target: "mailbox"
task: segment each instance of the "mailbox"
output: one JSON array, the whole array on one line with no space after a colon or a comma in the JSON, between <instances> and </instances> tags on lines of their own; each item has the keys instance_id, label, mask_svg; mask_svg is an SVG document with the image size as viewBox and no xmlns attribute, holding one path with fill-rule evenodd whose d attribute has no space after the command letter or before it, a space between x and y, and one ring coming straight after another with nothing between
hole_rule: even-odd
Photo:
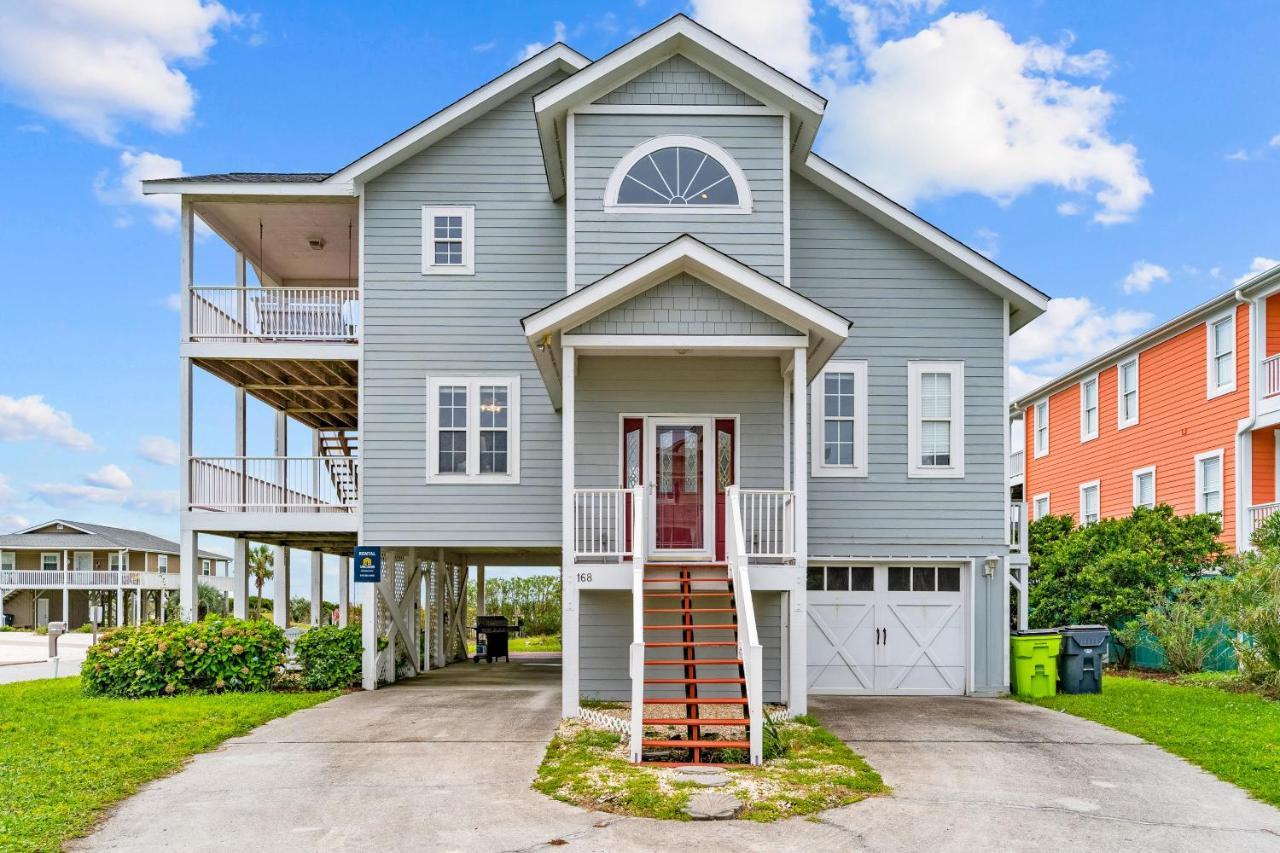
<instances>
[{"instance_id":1,"label":"mailbox","mask_svg":"<svg viewBox=\"0 0 1280 853\"><path fill-rule=\"evenodd\" d=\"M66 632L66 623L61 621L52 621L47 624L48 646L48 658L53 659L58 657L58 641L60 636Z\"/></svg>"}]
</instances>

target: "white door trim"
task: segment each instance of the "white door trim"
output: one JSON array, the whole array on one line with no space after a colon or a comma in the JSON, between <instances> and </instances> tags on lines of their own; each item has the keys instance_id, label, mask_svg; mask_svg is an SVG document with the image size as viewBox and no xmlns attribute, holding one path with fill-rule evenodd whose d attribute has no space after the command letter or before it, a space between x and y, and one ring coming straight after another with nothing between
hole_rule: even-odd
<instances>
[{"instance_id":1,"label":"white door trim","mask_svg":"<svg viewBox=\"0 0 1280 853\"><path fill-rule=\"evenodd\" d=\"M649 508L648 555L655 560L674 560L689 559L703 561L713 561L715 553L715 491L714 466L708 463L713 461L708 455L714 442L714 418L707 416L650 416L645 419L645 443L648 448L645 455L647 494L649 498ZM657 453L656 430L657 426L697 426L703 429L700 453L703 495L703 547L699 549L678 550L668 549L660 550L656 544L656 496L657 474L656 467Z\"/></svg>"}]
</instances>

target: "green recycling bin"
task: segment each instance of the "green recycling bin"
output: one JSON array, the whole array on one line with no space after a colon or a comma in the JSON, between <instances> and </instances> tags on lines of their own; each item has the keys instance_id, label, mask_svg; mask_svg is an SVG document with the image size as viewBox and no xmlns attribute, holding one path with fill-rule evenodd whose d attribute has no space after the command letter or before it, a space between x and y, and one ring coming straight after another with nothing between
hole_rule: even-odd
<instances>
[{"instance_id":1,"label":"green recycling bin","mask_svg":"<svg viewBox=\"0 0 1280 853\"><path fill-rule=\"evenodd\" d=\"M1040 629L1015 632L1011 639L1011 690L1015 695L1034 698L1054 697L1057 691L1058 659L1061 643L1061 637L1056 629Z\"/></svg>"}]
</instances>

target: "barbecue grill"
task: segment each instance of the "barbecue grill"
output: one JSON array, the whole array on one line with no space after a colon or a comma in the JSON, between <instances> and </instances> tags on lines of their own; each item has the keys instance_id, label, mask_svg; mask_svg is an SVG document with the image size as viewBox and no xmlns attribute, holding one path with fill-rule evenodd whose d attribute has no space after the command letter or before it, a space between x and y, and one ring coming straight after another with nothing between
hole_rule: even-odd
<instances>
[{"instance_id":1,"label":"barbecue grill","mask_svg":"<svg viewBox=\"0 0 1280 853\"><path fill-rule=\"evenodd\" d=\"M522 620L514 626L510 625L506 617L501 615L477 616L477 623L472 629L476 634L476 651L472 661L478 663L482 655L489 664L497 658L502 658L509 663L509 636L512 631L518 631L522 626Z\"/></svg>"}]
</instances>

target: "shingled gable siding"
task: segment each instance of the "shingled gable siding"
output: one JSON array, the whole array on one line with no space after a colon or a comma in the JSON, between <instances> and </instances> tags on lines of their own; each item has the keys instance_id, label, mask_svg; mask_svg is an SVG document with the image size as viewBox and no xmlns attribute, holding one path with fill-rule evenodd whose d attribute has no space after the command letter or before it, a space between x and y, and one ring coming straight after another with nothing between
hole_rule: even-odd
<instances>
[{"instance_id":1,"label":"shingled gable siding","mask_svg":"<svg viewBox=\"0 0 1280 853\"><path fill-rule=\"evenodd\" d=\"M366 189L362 459L364 539L371 544L430 545L560 546L560 425L520 327L520 318L565 295L565 222L563 205L550 200L531 108L532 89L521 94L370 183ZM521 460L519 484L425 484L426 380L428 376L521 376ZM421 207L425 204L475 205L475 276L421 276Z\"/></svg>"},{"instance_id":2,"label":"shingled gable siding","mask_svg":"<svg viewBox=\"0 0 1280 853\"><path fill-rule=\"evenodd\" d=\"M712 286L688 274L682 273L589 320L571 331L576 334L699 335L794 335L798 333L782 322Z\"/></svg>"},{"instance_id":3,"label":"shingled gable siding","mask_svg":"<svg viewBox=\"0 0 1280 853\"><path fill-rule=\"evenodd\" d=\"M1003 626L1005 594L1000 576L982 577L983 558L1006 553L1004 460L1003 339L1003 301L794 174L792 184L792 287L853 321L851 334L835 358L864 359L869 363L868 477L809 479L809 553L814 556L945 558L967 558L975 561L975 585L970 623L973 627L973 689L979 693L1000 692L1005 679ZM965 477L960 479L908 479L907 474L907 361L914 359L963 360L965 389Z\"/></svg>"},{"instance_id":4,"label":"shingled gable siding","mask_svg":"<svg viewBox=\"0 0 1280 853\"><path fill-rule=\"evenodd\" d=\"M760 102L685 57L678 55L665 60L597 100L596 104L623 105L682 105L759 106Z\"/></svg>"},{"instance_id":5,"label":"shingled gable siding","mask_svg":"<svg viewBox=\"0 0 1280 853\"><path fill-rule=\"evenodd\" d=\"M768 115L581 115L574 116L576 249L576 285L586 285L687 233L780 282L783 274L782 226L783 206L782 147L782 118ZM699 136L724 148L744 171L755 203L751 214L682 214L678 208L662 212L604 214L604 189L613 168L632 148L654 137L674 134Z\"/></svg>"}]
</instances>

